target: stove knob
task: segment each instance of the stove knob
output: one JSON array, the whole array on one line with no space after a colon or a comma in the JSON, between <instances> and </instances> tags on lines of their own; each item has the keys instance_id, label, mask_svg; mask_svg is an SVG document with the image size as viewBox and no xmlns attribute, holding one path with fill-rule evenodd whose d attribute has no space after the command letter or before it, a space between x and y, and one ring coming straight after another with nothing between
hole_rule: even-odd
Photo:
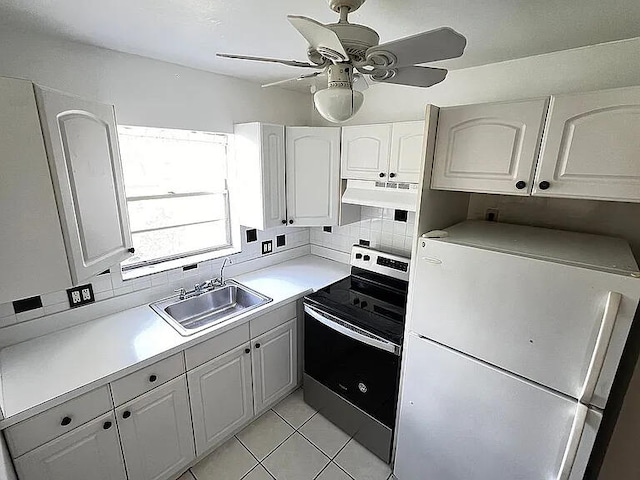
<instances>
[{"instance_id":1,"label":"stove knob","mask_svg":"<svg viewBox=\"0 0 640 480\"><path fill-rule=\"evenodd\" d=\"M368 305L366 301L364 301L360 303L361 308L363 308L363 309L367 307L367 305Z\"/></svg>"},{"instance_id":2,"label":"stove knob","mask_svg":"<svg viewBox=\"0 0 640 480\"><path fill-rule=\"evenodd\" d=\"M353 304L356 305L359 303L360 303L360 302L359 298L354 298L353 300Z\"/></svg>"},{"instance_id":3,"label":"stove knob","mask_svg":"<svg viewBox=\"0 0 640 480\"><path fill-rule=\"evenodd\" d=\"M364 261L368 261L370 260L370 256L368 255L364 255L363 259Z\"/></svg>"},{"instance_id":4,"label":"stove knob","mask_svg":"<svg viewBox=\"0 0 640 480\"><path fill-rule=\"evenodd\" d=\"M362 258L362 254L358 253L356 253L355 257L356 259L360 259Z\"/></svg>"}]
</instances>

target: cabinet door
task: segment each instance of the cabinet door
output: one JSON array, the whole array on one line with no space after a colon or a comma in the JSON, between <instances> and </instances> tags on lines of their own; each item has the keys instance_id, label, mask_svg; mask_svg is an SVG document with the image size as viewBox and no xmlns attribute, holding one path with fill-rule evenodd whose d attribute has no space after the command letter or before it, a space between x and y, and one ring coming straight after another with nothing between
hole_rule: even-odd
<instances>
[{"instance_id":1,"label":"cabinet door","mask_svg":"<svg viewBox=\"0 0 640 480\"><path fill-rule=\"evenodd\" d=\"M279 226L286 222L285 169L285 131L283 126L255 123L238 124L234 126L235 175L234 179L236 184L234 190L239 201L234 203L234 207L237 211L241 225L262 230Z\"/></svg>"},{"instance_id":2,"label":"cabinet door","mask_svg":"<svg viewBox=\"0 0 640 480\"><path fill-rule=\"evenodd\" d=\"M185 375L179 377L116 409L116 413L129 480L155 480L168 479L189 464L195 457L193 433Z\"/></svg>"},{"instance_id":3,"label":"cabinet door","mask_svg":"<svg viewBox=\"0 0 640 480\"><path fill-rule=\"evenodd\" d=\"M341 176L345 179L376 180L386 179L389 167L389 156L392 126L391 124L373 124L375 125L347 126L342 128Z\"/></svg>"},{"instance_id":4,"label":"cabinet door","mask_svg":"<svg viewBox=\"0 0 640 480\"><path fill-rule=\"evenodd\" d=\"M265 229L281 226L286 222L286 203L285 180L285 146L284 127L276 125L263 125L261 138L263 183L262 196L262 202L264 206Z\"/></svg>"},{"instance_id":5,"label":"cabinet door","mask_svg":"<svg viewBox=\"0 0 640 480\"><path fill-rule=\"evenodd\" d=\"M20 480L68 480L72 479L93 480L126 480L126 476L117 431L114 424L113 414L109 413L90 422L18 458L14 462Z\"/></svg>"},{"instance_id":6,"label":"cabinet door","mask_svg":"<svg viewBox=\"0 0 640 480\"><path fill-rule=\"evenodd\" d=\"M252 340L253 350L252 359L254 394L254 404L256 416L289 392L297 385L297 361L296 318Z\"/></svg>"},{"instance_id":7,"label":"cabinet door","mask_svg":"<svg viewBox=\"0 0 640 480\"><path fill-rule=\"evenodd\" d=\"M128 257L132 244L129 226L114 110L112 106L89 101L55 91L37 87L40 115L48 153L73 283L77 284L103 271Z\"/></svg>"},{"instance_id":8,"label":"cabinet door","mask_svg":"<svg viewBox=\"0 0 640 480\"><path fill-rule=\"evenodd\" d=\"M286 127L286 193L288 224L295 226L326 226L338 224L340 203L340 127Z\"/></svg>"},{"instance_id":9,"label":"cabinet door","mask_svg":"<svg viewBox=\"0 0 640 480\"><path fill-rule=\"evenodd\" d=\"M431 187L435 189L454 190L489 193L500 193L516 195L529 195L531 188L547 106L547 98L518 102L462 106L440 109L439 116Z\"/></svg>"},{"instance_id":10,"label":"cabinet door","mask_svg":"<svg viewBox=\"0 0 640 480\"><path fill-rule=\"evenodd\" d=\"M640 202L640 88L636 87L581 94L552 96L549 113L533 194L541 196L584 198Z\"/></svg>"},{"instance_id":11,"label":"cabinet door","mask_svg":"<svg viewBox=\"0 0 640 480\"><path fill-rule=\"evenodd\" d=\"M0 78L0 193L0 272L0 303L67 288L71 286L71 280L49 167L41 130L32 83L24 80Z\"/></svg>"},{"instance_id":12,"label":"cabinet door","mask_svg":"<svg viewBox=\"0 0 640 480\"><path fill-rule=\"evenodd\" d=\"M250 344L248 343L206 363L188 373L188 380L197 454L202 454L216 445L231 433L253 417L253 401L250 353Z\"/></svg>"},{"instance_id":13,"label":"cabinet door","mask_svg":"<svg viewBox=\"0 0 640 480\"><path fill-rule=\"evenodd\" d=\"M424 158L423 143L425 123L422 121L410 122L394 123L391 138L391 152L389 170L389 177L391 181L414 183L419 183L422 162Z\"/></svg>"}]
</instances>

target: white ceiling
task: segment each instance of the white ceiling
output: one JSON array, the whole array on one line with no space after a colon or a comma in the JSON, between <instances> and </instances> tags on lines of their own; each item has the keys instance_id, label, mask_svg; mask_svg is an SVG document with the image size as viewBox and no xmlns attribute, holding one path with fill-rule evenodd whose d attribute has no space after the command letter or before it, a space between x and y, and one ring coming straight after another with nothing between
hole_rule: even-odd
<instances>
[{"instance_id":1,"label":"white ceiling","mask_svg":"<svg viewBox=\"0 0 640 480\"><path fill-rule=\"evenodd\" d=\"M273 81L308 72L285 66L216 58L215 52L235 53L305 60L306 42L287 22L286 14L301 14L328 23L336 21L337 15L329 9L326 0L88 0L0 0L0 23L15 24L71 40L261 82ZM462 58L440 63L448 68L462 68L610 41L640 36L640 0L368 0L349 20L367 25L378 31L383 42L446 25L452 27L467 37L469 43Z\"/></svg>"}]
</instances>

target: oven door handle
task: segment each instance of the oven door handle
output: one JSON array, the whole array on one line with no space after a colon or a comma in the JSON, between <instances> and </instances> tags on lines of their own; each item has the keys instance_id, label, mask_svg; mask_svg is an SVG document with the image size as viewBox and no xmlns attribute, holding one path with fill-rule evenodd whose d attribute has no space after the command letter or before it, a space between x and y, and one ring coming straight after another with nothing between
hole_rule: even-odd
<instances>
[{"instance_id":1,"label":"oven door handle","mask_svg":"<svg viewBox=\"0 0 640 480\"><path fill-rule=\"evenodd\" d=\"M348 323L326 312L317 309L305 303L304 308L304 312L321 323L337 332L345 335L353 339L381 350L387 351L397 356L400 356L400 347L379 337L374 335Z\"/></svg>"}]
</instances>

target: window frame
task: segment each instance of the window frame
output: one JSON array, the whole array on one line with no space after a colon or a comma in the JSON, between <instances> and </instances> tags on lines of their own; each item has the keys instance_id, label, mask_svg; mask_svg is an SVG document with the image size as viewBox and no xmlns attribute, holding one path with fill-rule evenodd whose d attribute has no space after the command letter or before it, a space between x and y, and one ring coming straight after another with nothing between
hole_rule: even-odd
<instances>
[{"instance_id":1,"label":"window frame","mask_svg":"<svg viewBox=\"0 0 640 480\"><path fill-rule=\"evenodd\" d=\"M225 198L225 218L221 219L192 222L162 227L139 230L131 230L131 234L159 231L174 228L218 222L225 222L226 243L218 246L191 251L128 264L120 263L122 280L132 279L220 257L240 252L239 225L234 221L232 204L233 200L231 190L230 173L231 169L232 139L229 134L204 131L185 130L189 132L217 135L224 137L225 161L226 176L224 190L218 190L131 196L125 195L127 214L129 214L129 202L149 200L193 197L222 194ZM118 127L151 129L186 132L184 129L161 128L126 125L119 125ZM125 180L125 193L126 191L126 178Z\"/></svg>"}]
</instances>

